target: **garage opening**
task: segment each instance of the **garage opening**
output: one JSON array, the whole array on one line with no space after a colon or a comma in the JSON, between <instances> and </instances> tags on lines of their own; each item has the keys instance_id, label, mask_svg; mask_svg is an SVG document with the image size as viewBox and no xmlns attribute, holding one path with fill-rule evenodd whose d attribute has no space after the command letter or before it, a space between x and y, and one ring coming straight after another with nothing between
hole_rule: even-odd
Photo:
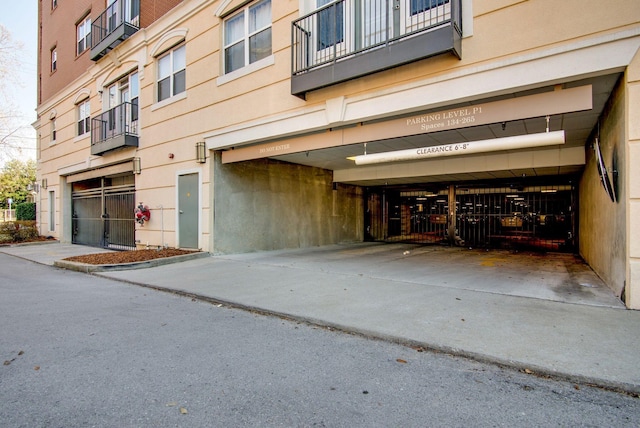
<instances>
[{"instance_id":1,"label":"garage opening","mask_svg":"<svg viewBox=\"0 0 640 428\"><path fill-rule=\"evenodd\" d=\"M72 243L119 250L126 250L135 249L135 222L134 218L135 202L135 182L133 173L121 176L96 178L72 183Z\"/></svg>"},{"instance_id":2,"label":"garage opening","mask_svg":"<svg viewBox=\"0 0 640 428\"><path fill-rule=\"evenodd\" d=\"M373 241L455 245L485 248L523 249L547 251L574 252L576 248L576 222L577 193L574 179L567 178L552 182L540 183L531 182L518 184L500 183L443 184L392 188L386 187L368 188L366 195L365 238Z\"/></svg>"}]
</instances>

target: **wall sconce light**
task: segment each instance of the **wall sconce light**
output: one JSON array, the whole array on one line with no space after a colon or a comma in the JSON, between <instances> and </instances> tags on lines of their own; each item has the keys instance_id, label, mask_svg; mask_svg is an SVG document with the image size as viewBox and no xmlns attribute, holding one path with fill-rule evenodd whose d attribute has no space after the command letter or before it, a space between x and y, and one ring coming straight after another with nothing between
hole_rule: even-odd
<instances>
[{"instance_id":1,"label":"wall sconce light","mask_svg":"<svg viewBox=\"0 0 640 428\"><path fill-rule=\"evenodd\" d=\"M196 143L196 161L199 163L205 163L206 161L206 145L204 141L201 141Z\"/></svg>"},{"instance_id":2,"label":"wall sconce light","mask_svg":"<svg viewBox=\"0 0 640 428\"><path fill-rule=\"evenodd\" d=\"M43 189L47 189L48 185L48 181L47 178L43 178L41 184L41 188Z\"/></svg>"},{"instance_id":3,"label":"wall sconce light","mask_svg":"<svg viewBox=\"0 0 640 428\"><path fill-rule=\"evenodd\" d=\"M133 160L133 173L136 174L140 174L141 172L141 158L138 157L134 157Z\"/></svg>"}]
</instances>

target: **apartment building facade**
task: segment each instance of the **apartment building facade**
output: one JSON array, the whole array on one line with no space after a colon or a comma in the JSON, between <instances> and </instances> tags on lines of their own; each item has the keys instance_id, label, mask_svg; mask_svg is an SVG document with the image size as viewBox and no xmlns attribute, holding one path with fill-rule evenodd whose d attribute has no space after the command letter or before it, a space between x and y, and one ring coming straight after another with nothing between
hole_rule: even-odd
<instances>
[{"instance_id":1,"label":"apartment building facade","mask_svg":"<svg viewBox=\"0 0 640 428\"><path fill-rule=\"evenodd\" d=\"M456 244L492 248L522 248L579 253L629 307L640 308L639 172L633 166L640 142L640 4L633 0L592 1L512 0L267 0L99 1L41 0L38 122L38 216L41 233L69 242L117 248L171 246L227 253L301 247L366 240Z\"/></svg>"}]
</instances>

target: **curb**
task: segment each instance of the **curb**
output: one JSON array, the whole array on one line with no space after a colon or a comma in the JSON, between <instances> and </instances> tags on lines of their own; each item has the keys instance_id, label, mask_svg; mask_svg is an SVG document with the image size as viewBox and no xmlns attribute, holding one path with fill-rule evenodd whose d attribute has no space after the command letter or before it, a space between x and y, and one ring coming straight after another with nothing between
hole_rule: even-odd
<instances>
[{"instance_id":1,"label":"curb","mask_svg":"<svg viewBox=\"0 0 640 428\"><path fill-rule=\"evenodd\" d=\"M277 317L290 321L303 323L314 326L374 340L379 340L426 351L445 354L455 357L469 359L480 363L493 365L538 377L554 379L558 381L575 383L584 386L599 388L618 393L628 394L635 397L640 397L640 385L626 382L613 381L597 377L575 374L565 371L561 371L539 365L520 362L506 359L489 354L473 352L439 343L431 343L414 340L395 335L383 334L373 330L359 328L318 318L278 311L209 296L174 288L164 287L141 282L107 276L101 276L98 272L97 276L120 282L181 296L223 306L229 308L255 313L260 315Z\"/></svg>"},{"instance_id":2,"label":"curb","mask_svg":"<svg viewBox=\"0 0 640 428\"><path fill-rule=\"evenodd\" d=\"M33 246L38 245L57 244L61 241L52 239L53 240L36 241L32 241L13 243L0 244L0 247L12 247Z\"/></svg>"},{"instance_id":3,"label":"curb","mask_svg":"<svg viewBox=\"0 0 640 428\"><path fill-rule=\"evenodd\" d=\"M97 265L63 260L54 261L53 266L70 270L84 273L107 272L142 269L154 267L186 261L209 257L212 256L207 252L194 252L196 253L155 259L146 261L126 263Z\"/></svg>"}]
</instances>

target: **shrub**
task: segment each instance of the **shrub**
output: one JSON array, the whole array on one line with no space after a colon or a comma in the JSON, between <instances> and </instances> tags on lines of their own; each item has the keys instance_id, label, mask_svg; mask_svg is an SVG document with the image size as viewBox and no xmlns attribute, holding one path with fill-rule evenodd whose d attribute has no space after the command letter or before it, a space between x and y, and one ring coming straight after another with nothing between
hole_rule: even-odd
<instances>
[{"instance_id":1,"label":"shrub","mask_svg":"<svg viewBox=\"0 0 640 428\"><path fill-rule=\"evenodd\" d=\"M36 221L36 203L21 203L16 206L16 216L17 220L25 220Z\"/></svg>"},{"instance_id":2,"label":"shrub","mask_svg":"<svg viewBox=\"0 0 640 428\"><path fill-rule=\"evenodd\" d=\"M13 242L21 242L39 237L35 221L12 221L8 222L0 223L0 242L4 243Z\"/></svg>"}]
</instances>

